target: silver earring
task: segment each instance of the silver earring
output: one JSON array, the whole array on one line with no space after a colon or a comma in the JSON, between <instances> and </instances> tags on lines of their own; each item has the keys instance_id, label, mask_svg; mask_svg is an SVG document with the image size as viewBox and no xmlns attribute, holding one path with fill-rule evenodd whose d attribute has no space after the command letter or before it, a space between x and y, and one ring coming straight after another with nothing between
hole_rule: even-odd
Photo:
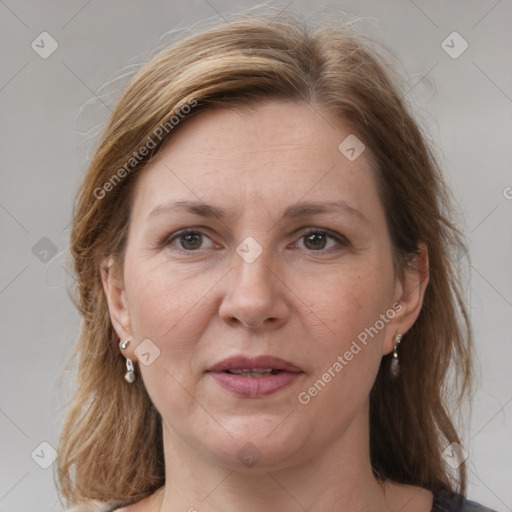
<instances>
[{"instance_id":1,"label":"silver earring","mask_svg":"<svg viewBox=\"0 0 512 512\"><path fill-rule=\"evenodd\" d=\"M395 343L393 351L391 365L390 369L391 373L394 378L398 377L399 373L399 366L398 347L400 343L402 336L402 334L397 333L395 337Z\"/></svg>"},{"instance_id":2,"label":"silver earring","mask_svg":"<svg viewBox=\"0 0 512 512\"><path fill-rule=\"evenodd\" d=\"M126 358L126 370L127 370L124 376L124 379L130 384L134 382L135 378L135 371L134 367L133 362L130 358ZM120 341L119 345L121 350L125 350L130 342L130 340L129 339L124 341Z\"/></svg>"},{"instance_id":3,"label":"silver earring","mask_svg":"<svg viewBox=\"0 0 512 512\"><path fill-rule=\"evenodd\" d=\"M130 358L126 358L126 367L127 371L124 376L125 380L129 383L133 383L135 379L135 375L134 366L132 361Z\"/></svg>"}]
</instances>

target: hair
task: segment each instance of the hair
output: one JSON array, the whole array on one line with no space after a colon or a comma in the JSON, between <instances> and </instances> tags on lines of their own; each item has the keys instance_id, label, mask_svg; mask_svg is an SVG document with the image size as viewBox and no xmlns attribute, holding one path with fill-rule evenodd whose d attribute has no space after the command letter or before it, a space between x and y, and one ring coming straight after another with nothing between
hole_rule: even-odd
<instances>
[{"instance_id":1,"label":"hair","mask_svg":"<svg viewBox=\"0 0 512 512\"><path fill-rule=\"evenodd\" d=\"M471 327L463 300L463 288L454 254L465 246L460 232L450 220L451 197L426 136L411 114L402 86L370 39L343 24L308 25L295 14L283 13L278 18L270 15L244 16L185 37L161 51L137 72L121 95L107 123L75 199L70 245L76 279L73 300L84 320L74 356L79 361L74 394L62 431L58 452L58 482L61 493L71 504L87 500L116 501L125 506L151 494L165 484L161 418L145 390L142 378L129 385L124 380L125 360L118 348L119 340L111 323L102 277L109 256L122 268L133 189L139 175L176 131L171 129L154 138L177 112L191 111L178 122L181 127L189 118L213 107L250 108L267 99L310 103L319 107L344 123L363 141L371 157L392 245L393 259L399 272L413 266L421 243L428 248L429 280L420 314L400 345L400 374L396 380L390 376L390 354L383 357L370 396L370 452L372 468L378 477L437 491L445 490L466 495L466 464L453 471L443 462L442 451L452 442L461 443L449 411L452 401L459 405L471 386Z\"/></svg>"}]
</instances>

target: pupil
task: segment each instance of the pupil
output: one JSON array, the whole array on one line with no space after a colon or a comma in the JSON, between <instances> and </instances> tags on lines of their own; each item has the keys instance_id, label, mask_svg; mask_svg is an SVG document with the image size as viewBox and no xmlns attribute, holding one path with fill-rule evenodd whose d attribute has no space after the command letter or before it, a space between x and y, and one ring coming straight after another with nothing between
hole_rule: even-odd
<instances>
[{"instance_id":1,"label":"pupil","mask_svg":"<svg viewBox=\"0 0 512 512\"><path fill-rule=\"evenodd\" d=\"M306 240L309 242L313 242L313 247L311 248L316 248L316 249L325 247L324 246L325 240L325 235L323 234L315 234L315 233L306 236ZM320 244L317 243L320 242Z\"/></svg>"},{"instance_id":2,"label":"pupil","mask_svg":"<svg viewBox=\"0 0 512 512\"><path fill-rule=\"evenodd\" d=\"M198 234L187 234L182 236L182 241L184 241L185 248L190 249L190 248L194 249L199 247L200 245L200 235ZM191 244L192 246L193 247L188 246L187 248L187 244ZM197 244L197 243L199 239L199 244ZM193 244L195 240L196 244Z\"/></svg>"}]
</instances>

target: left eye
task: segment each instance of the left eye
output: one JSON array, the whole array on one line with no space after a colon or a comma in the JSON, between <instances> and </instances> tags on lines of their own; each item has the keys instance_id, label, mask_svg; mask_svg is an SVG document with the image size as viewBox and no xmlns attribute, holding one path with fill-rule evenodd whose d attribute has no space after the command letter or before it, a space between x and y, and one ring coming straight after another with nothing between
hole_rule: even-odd
<instances>
[{"instance_id":1,"label":"left eye","mask_svg":"<svg viewBox=\"0 0 512 512\"><path fill-rule=\"evenodd\" d=\"M335 245L339 244L343 245L343 241L341 237L332 235L325 231L313 231L313 230L306 233L301 236L300 240L304 240L304 244L306 248L314 251L319 252L331 249ZM331 247L325 247L328 243L328 238L334 241Z\"/></svg>"}]
</instances>

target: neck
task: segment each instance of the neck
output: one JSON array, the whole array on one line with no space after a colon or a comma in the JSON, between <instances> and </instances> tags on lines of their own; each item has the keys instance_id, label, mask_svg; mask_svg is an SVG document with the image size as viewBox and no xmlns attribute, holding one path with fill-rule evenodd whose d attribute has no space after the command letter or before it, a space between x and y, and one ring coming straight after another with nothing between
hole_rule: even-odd
<instances>
[{"instance_id":1,"label":"neck","mask_svg":"<svg viewBox=\"0 0 512 512\"><path fill-rule=\"evenodd\" d=\"M225 512L254 511L307 512L363 512L388 510L384 484L376 479L372 473L369 455L368 417L366 408L345 430L335 442L325 446L314 455L303 460L298 464L277 468L258 468L258 463L251 469L241 470L212 462L211 458L183 441L173 430L164 424L164 446L166 469L166 483L162 491L155 495L152 510L163 512L185 511L194 512L211 512L221 510Z\"/></svg>"}]
</instances>

